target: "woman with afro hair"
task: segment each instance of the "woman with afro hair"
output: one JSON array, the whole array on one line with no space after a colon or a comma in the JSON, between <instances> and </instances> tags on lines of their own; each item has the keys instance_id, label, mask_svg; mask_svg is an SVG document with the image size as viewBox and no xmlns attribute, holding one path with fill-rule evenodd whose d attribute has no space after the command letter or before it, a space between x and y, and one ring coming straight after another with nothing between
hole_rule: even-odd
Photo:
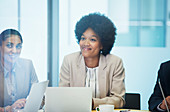
<instances>
[{"instance_id":1,"label":"woman with afro hair","mask_svg":"<svg viewBox=\"0 0 170 112\"><path fill-rule=\"evenodd\" d=\"M81 51L74 53L65 56L61 67L60 74L60 79L59 86L62 87L91 87L92 89L92 108L94 109L101 104L111 104L115 106L115 108L119 108L123 106L125 102L124 100L125 90L125 86L124 81L125 77L125 73L122 60L118 57L110 53L115 41L116 31L116 29L113 23L105 16L99 13L91 13L88 15L86 15L81 18L77 23L75 29L75 34Z\"/></svg>"}]
</instances>

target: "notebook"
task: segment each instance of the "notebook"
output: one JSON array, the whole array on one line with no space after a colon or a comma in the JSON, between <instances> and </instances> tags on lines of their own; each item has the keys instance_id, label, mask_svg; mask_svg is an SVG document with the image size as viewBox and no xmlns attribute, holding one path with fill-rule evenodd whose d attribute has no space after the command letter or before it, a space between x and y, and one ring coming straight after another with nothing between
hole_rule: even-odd
<instances>
[{"instance_id":1,"label":"notebook","mask_svg":"<svg viewBox=\"0 0 170 112\"><path fill-rule=\"evenodd\" d=\"M50 81L42 81L44 82L34 83L33 83L28 97L25 105L24 109L17 110L20 112L38 112L39 109L43 98L44 94L46 90L47 85L48 87L48 82Z\"/></svg>"},{"instance_id":2,"label":"notebook","mask_svg":"<svg viewBox=\"0 0 170 112\"><path fill-rule=\"evenodd\" d=\"M48 87L46 91L45 102L45 112L91 112L92 100L92 92L91 88L85 87Z\"/></svg>"}]
</instances>

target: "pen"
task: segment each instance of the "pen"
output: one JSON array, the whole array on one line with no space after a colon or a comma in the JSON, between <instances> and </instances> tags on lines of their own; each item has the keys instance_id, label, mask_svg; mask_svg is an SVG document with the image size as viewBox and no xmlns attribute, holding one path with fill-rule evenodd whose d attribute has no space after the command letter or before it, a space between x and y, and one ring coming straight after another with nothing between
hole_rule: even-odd
<instances>
[{"instance_id":1,"label":"pen","mask_svg":"<svg viewBox=\"0 0 170 112\"><path fill-rule=\"evenodd\" d=\"M122 110L119 112L129 112L131 110Z\"/></svg>"}]
</instances>

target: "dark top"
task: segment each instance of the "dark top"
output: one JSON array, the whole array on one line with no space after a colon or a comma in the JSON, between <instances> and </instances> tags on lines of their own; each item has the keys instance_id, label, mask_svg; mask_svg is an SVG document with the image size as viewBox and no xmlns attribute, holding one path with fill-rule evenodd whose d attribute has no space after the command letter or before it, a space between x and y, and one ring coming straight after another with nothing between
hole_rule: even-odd
<instances>
[{"instance_id":1,"label":"dark top","mask_svg":"<svg viewBox=\"0 0 170 112\"><path fill-rule=\"evenodd\" d=\"M156 83L153 94L151 96L148 102L149 104L149 110L153 112L160 112L157 110L157 106L162 102L163 98L163 96L162 96L160 88L158 83L158 79L160 79L160 82L166 99L167 96L170 96L170 61L168 61L166 62L161 64L160 68L158 72L158 75Z\"/></svg>"}]
</instances>

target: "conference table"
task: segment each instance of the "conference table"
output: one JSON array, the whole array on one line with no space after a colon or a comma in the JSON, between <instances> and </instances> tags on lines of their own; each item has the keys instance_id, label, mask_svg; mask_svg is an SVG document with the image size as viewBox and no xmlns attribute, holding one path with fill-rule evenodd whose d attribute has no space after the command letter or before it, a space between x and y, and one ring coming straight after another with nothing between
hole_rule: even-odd
<instances>
[{"instance_id":1,"label":"conference table","mask_svg":"<svg viewBox=\"0 0 170 112\"><path fill-rule=\"evenodd\" d=\"M115 109L114 112L132 112L130 111L135 112L151 112L148 110L141 110L129 109ZM92 110L91 112L98 112L96 110ZM100 111L99 110L99 112L100 112Z\"/></svg>"},{"instance_id":2,"label":"conference table","mask_svg":"<svg viewBox=\"0 0 170 112\"><path fill-rule=\"evenodd\" d=\"M140 110L128 109L115 109L114 112L151 112L148 110ZM44 110L40 110L37 112L46 112ZM91 112L96 112L96 110L92 110ZM100 112L100 111L99 110L99 112Z\"/></svg>"}]
</instances>

